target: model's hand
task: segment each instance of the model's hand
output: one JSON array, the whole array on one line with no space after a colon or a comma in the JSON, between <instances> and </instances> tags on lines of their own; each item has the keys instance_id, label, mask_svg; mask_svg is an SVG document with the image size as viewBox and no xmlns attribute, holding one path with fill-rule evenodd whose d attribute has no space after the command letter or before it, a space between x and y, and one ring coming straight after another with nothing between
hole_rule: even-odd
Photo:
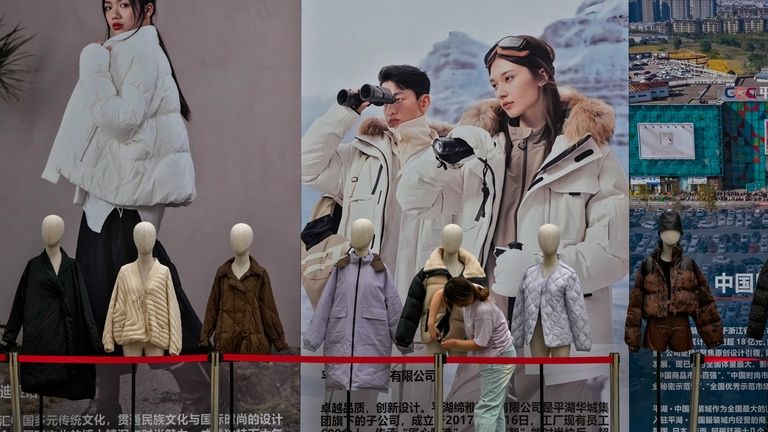
<instances>
[{"instance_id":1,"label":"model's hand","mask_svg":"<svg viewBox=\"0 0 768 432\"><path fill-rule=\"evenodd\" d=\"M370 106L370 102L366 102L364 101L357 107L353 109L359 114L361 114L363 110L369 106ZM357 94L357 91L354 92Z\"/></svg>"},{"instance_id":2,"label":"model's hand","mask_svg":"<svg viewBox=\"0 0 768 432\"><path fill-rule=\"evenodd\" d=\"M452 349L457 348L459 344L457 339L448 339L441 342L441 346L446 349Z\"/></svg>"}]
</instances>

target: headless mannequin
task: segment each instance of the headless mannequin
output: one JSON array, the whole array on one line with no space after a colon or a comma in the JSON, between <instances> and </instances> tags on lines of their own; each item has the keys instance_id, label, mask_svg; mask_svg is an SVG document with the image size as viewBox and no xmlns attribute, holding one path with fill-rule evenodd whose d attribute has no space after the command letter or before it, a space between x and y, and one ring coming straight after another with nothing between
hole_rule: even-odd
<instances>
[{"instance_id":1,"label":"headless mannequin","mask_svg":"<svg viewBox=\"0 0 768 432\"><path fill-rule=\"evenodd\" d=\"M557 255L557 251L560 241L560 237L559 228L552 224L546 224L541 226L538 232L538 241L543 254L543 261L541 265L541 270L544 277L547 278L552 274L559 264L559 259ZM566 357L570 356L570 345L554 347L548 347L545 345L541 321L541 317L539 314L530 345L531 352L534 357Z\"/></svg>"},{"instance_id":2,"label":"headless mannequin","mask_svg":"<svg viewBox=\"0 0 768 432\"><path fill-rule=\"evenodd\" d=\"M49 258L55 274L58 274L62 259L60 244L63 234L65 225L63 219L57 215L48 215L43 219L42 226L42 238L45 246L45 250Z\"/></svg>"},{"instance_id":3,"label":"headless mannequin","mask_svg":"<svg viewBox=\"0 0 768 432\"><path fill-rule=\"evenodd\" d=\"M250 258L249 249L253 241L253 231L249 225L242 223L238 223L232 227L230 234L230 242L235 255L232 267L232 271L239 280L247 272L250 267Z\"/></svg>"},{"instance_id":4,"label":"headless mannequin","mask_svg":"<svg viewBox=\"0 0 768 432\"><path fill-rule=\"evenodd\" d=\"M371 245L373 239L374 231L373 223L367 219L358 219L353 222L351 229L350 245L354 250L355 254L359 257L364 257L368 254L370 245Z\"/></svg>"},{"instance_id":5,"label":"headless mannequin","mask_svg":"<svg viewBox=\"0 0 768 432\"><path fill-rule=\"evenodd\" d=\"M461 275L464 269L464 264L460 262L458 253L463 240L463 230L459 225L453 224L449 224L443 228L441 236L443 251L443 262L450 274L455 277Z\"/></svg>"},{"instance_id":6,"label":"headless mannequin","mask_svg":"<svg viewBox=\"0 0 768 432\"><path fill-rule=\"evenodd\" d=\"M141 279L142 285L145 286L150 272L156 261L156 259L151 255L156 241L156 231L154 226L148 222L141 222L135 226L133 233L134 240L138 253L138 257L136 261ZM142 356L142 351L145 356L162 356L164 353L164 349L148 343L142 342L136 342L123 345L124 356Z\"/></svg>"}]
</instances>

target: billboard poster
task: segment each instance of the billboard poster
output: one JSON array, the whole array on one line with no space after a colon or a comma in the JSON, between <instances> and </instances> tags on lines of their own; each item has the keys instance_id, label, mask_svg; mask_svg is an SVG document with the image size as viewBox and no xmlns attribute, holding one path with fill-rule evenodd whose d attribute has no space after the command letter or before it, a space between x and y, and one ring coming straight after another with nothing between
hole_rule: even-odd
<instances>
[{"instance_id":1,"label":"billboard poster","mask_svg":"<svg viewBox=\"0 0 768 432\"><path fill-rule=\"evenodd\" d=\"M640 159L682 159L691 160L695 159L694 130L694 123L665 124L637 123L639 139L640 153Z\"/></svg>"},{"instance_id":2,"label":"billboard poster","mask_svg":"<svg viewBox=\"0 0 768 432\"><path fill-rule=\"evenodd\" d=\"M443 226L456 223L463 229L462 248L477 259L492 289L509 275L490 253L489 226L502 231L510 226L496 221L507 213L489 206L484 215L477 208L501 199L503 192L504 162L487 170L488 199L483 200L482 163L475 158L433 173L438 163L431 145L435 137L458 132L464 113L480 101L499 107L501 81L485 68L484 56L493 43L508 35L531 35L546 41L554 50L554 66L549 71L565 96L567 85L586 97L602 100L612 108L616 135L599 147L599 154L610 159L608 176L616 181L616 190L599 196L611 196L612 240L600 250L611 264L604 273L587 271L574 252L582 247L583 231L562 234L561 246L593 295L586 300L592 324L592 356L625 350L619 339L626 309L627 257L627 181L626 4L619 2L562 2L544 10L529 2L483 2L469 11L462 2L397 2L385 10L366 3L304 1L302 8L302 224L316 220L320 197L331 197L341 208L339 235L354 235L353 223L359 218L369 218L375 227L370 250L380 255L393 279L400 303L406 305L412 281L422 269L442 265L433 253L441 247ZM341 380L338 365L302 365L302 430L319 432L343 429L349 424L355 430L433 430L434 371L431 366L393 365L383 381L369 382L358 367L343 366ZM302 299L303 355L366 355L351 348L367 338L359 321L372 319L363 308L358 317L354 301L338 293L365 293L365 284L343 283L332 277L321 293L306 286ZM554 428L581 421L586 430L608 430L608 368L600 365L581 367L546 366L544 398L554 409L545 413L547 425ZM445 380L445 426L455 431L472 431L479 419L473 414L481 389L478 369L448 364ZM430 88L409 83L391 89L404 94L401 104L414 103L407 114L395 104L345 107L336 102L339 90L359 90L364 83L389 88L394 81L386 66L407 65L428 76ZM505 402L509 430L529 431L539 427L539 368L516 368ZM563 218L585 216L584 204L595 190L571 190L564 178L559 191L567 201L555 216L562 231L581 224L568 224ZM523 252L535 260L535 234L546 218L541 216L544 206L531 205L530 213L518 219L527 221ZM465 190L439 188L438 183L460 173L468 179ZM431 355L430 346L416 331L413 355ZM341 22L373 28L360 36L338 29ZM325 340L317 337L319 327L342 322L347 327L324 332ZM525 56L543 55L530 45L516 45ZM488 129L479 133L502 144L504 132L497 128L492 139ZM507 296L494 294L495 303L507 314ZM335 289L332 300L322 301L330 285ZM394 355L402 354L391 341L386 349ZM602 129L593 124L593 146ZM528 346L519 348L518 355L531 356ZM344 410L347 396L352 406L348 417ZM607 235L607 226L590 230ZM343 275L347 270L337 269L332 274ZM587 355L573 349L572 355ZM558 189L554 184L541 190Z\"/></svg>"},{"instance_id":3,"label":"billboard poster","mask_svg":"<svg viewBox=\"0 0 768 432\"><path fill-rule=\"evenodd\" d=\"M7 324L14 310L25 326L5 329L7 341L21 344L20 353L57 354L33 342L44 334L72 328L64 324L92 314L96 330L92 335L86 324L53 342L93 343L100 346L118 270L137 259L132 229L139 220L153 223L157 237L151 269L151 287L162 286L169 300L172 292L179 306L181 330L169 319L167 334L161 314L147 332L159 336L137 350L153 356L166 349L183 354L207 354L200 345L202 323L216 325L217 317L206 309L219 269L235 255L229 233L235 223L249 224L254 236L247 249L263 272L248 262L248 274L234 280L258 290L270 307L262 311L244 307L228 315L238 326L260 314L273 333L234 343L237 349L297 352L300 324L291 318L299 306L298 252L294 241L299 219L299 156L290 143L298 143L299 94L300 2L232 1L225 7L208 2L144 1L69 2L54 15L42 16L32 3L2 0L0 35L6 35L18 24L20 37L32 37L20 49L15 67L22 68L19 98L0 101L0 146L4 154L0 174L0 234L6 243L0 262L0 324ZM210 363L139 364L136 374L136 430L203 431L219 420L210 418ZM33 393L22 394L23 430L109 431L130 429L131 401L131 366L99 365L96 369L94 398L39 397ZM240 429L299 431L299 365L241 363L234 367L235 420ZM52 213L64 220L60 274L30 268L28 283L21 281L28 261L45 262L49 255L40 233L43 219ZM70 294L87 292L91 309L49 309L33 317L23 311L41 304L61 305L45 293L58 287L57 276L73 275L76 262L85 285L61 282ZM11 431L8 375L5 363L0 368L0 431ZM116 297L117 317L131 304L173 312L171 300L150 302L139 293L125 303ZM228 425L230 408L228 364L222 363L221 396L222 425ZM55 142L60 142L66 154L79 147L83 152L71 158L58 158L45 179L41 177ZM54 365L40 392L61 390L59 369ZM119 320L115 320L116 348L132 343ZM25 288L35 292L13 304L18 292ZM33 365L23 364L21 372L27 379ZM69 380L70 384L89 387L88 381ZM191 114L185 120L181 94Z\"/></svg>"}]
</instances>

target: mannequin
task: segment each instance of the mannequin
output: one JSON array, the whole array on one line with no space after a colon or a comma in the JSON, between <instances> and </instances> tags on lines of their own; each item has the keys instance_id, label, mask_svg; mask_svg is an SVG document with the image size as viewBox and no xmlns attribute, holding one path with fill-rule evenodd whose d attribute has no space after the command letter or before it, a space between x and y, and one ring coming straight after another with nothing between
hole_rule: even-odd
<instances>
[{"instance_id":1,"label":"mannequin","mask_svg":"<svg viewBox=\"0 0 768 432\"><path fill-rule=\"evenodd\" d=\"M659 240L656 250L643 261L634 279L634 285L631 291L625 326L625 340L630 351L638 351L641 345L640 330L643 319L648 320L642 343L643 347L659 352L669 349L676 352L689 351L693 346L689 317L693 317L700 335L709 349L723 344L723 327L714 298L710 292L705 277L694 260L688 256L684 256L679 244L683 229L680 215L672 210L667 210L659 216Z\"/></svg>"},{"instance_id":2,"label":"mannequin","mask_svg":"<svg viewBox=\"0 0 768 432\"><path fill-rule=\"evenodd\" d=\"M546 224L541 226L538 232L538 239L541 250L543 254L543 260L541 265L542 273L546 279L549 277L555 269L559 263L557 252L560 241L560 236L559 229L556 225L550 224ZM541 322L541 316L539 316L530 345L531 353L534 357L566 357L570 356L570 345L547 347L544 340Z\"/></svg>"},{"instance_id":3,"label":"mannequin","mask_svg":"<svg viewBox=\"0 0 768 432\"><path fill-rule=\"evenodd\" d=\"M459 259L459 252L463 239L463 230L459 225L453 224L448 224L443 228L441 236L443 251L443 262L450 274L456 276L461 275L464 269L464 264Z\"/></svg>"},{"instance_id":4,"label":"mannequin","mask_svg":"<svg viewBox=\"0 0 768 432\"><path fill-rule=\"evenodd\" d=\"M351 230L350 247L354 248L355 254L359 257L364 257L368 254L369 248L372 242L374 233L374 227L371 221L363 218L355 220L352 225Z\"/></svg>"},{"instance_id":5,"label":"mannequin","mask_svg":"<svg viewBox=\"0 0 768 432\"><path fill-rule=\"evenodd\" d=\"M250 259L249 250L253 240L253 232L250 226L244 223L238 223L232 227L230 234L230 241L235 257L234 261L232 264L232 271L238 279L243 276L250 266Z\"/></svg>"},{"instance_id":6,"label":"mannequin","mask_svg":"<svg viewBox=\"0 0 768 432\"><path fill-rule=\"evenodd\" d=\"M181 324L179 308L169 268L159 263L152 253L157 237L155 228L150 222L140 222L134 227L133 238L138 254L137 261L121 266L112 294L105 324L103 339L105 351L113 352L115 342L122 345L124 356L162 356L167 348L172 356L179 354L181 347ZM140 307L126 307L130 302L142 301Z\"/></svg>"},{"instance_id":7,"label":"mannequin","mask_svg":"<svg viewBox=\"0 0 768 432\"><path fill-rule=\"evenodd\" d=\"M591 327L581 286L576 271L560 260L557 253L560 242L559 228L551 224L545 224L538 229L538 240L543 256L542 262L527 268L513 309L512 328L515 345L520 349L525 343L529 343L532 357L570 357L571 343L580 351L589 351L591 347Z\"/></svg>"},{"instance_id":8,"label":"mannequin","mask_svg":"<svg viewBox=\"0 0 768 432\"><path fill-rule=\"evenodd\" d=\"M56 215L48 215L42 220L41 229L44 251L28 261L19 282L0 346L0 350L4 351L15 346L19 333L22 332L21 354L63 355L93 355L101 352L98 329L95 324L87 292L80 268L75 260L67 255L60 246L65 226L63 219ZM20 368L21 387L24 392L73 400L92 399L95 394L95 366L86 364L32 364L22 364Z\"/></svg>"},{"instance_id":9,"label":"mannequin","mask_svg":"<svg viewBox=\"0 0 768 432\"><path fill-rule=\"evenodd\" d=\"M323 344L324 356L391 356L396 324L402 312L402 304L393 278L380 256L369 251L374 235L373 223L366 219L357 219L352 223L350 235L351 250L336 263L319 300L310 324L305 333L303 344L306 349L314 352ZM390 365L325 364L325 402L361 403L367 410L374 411L378 392L389 391ZM347 412L346 425L350 430L373 431L378 427L375 423L352 428L352 414ZM408 350L398 347L403 353Z\"/></svg>"},{"instance_id":10,"label":"mannequin","mask_svg":"<svg viewBox=\"0 0 768 432\"><path fill-rule=\"evenodd\" d=\"M62 259L60 244L64 231L64 221L59 215L48 215L43 219L42 226L42 238L45 246L45 250L51 262L55 274L58 275Z\"/></svg>"},{"instance_id":11,"label":"mannequin","mask_svg":"<svg viewBox=\"0 0 768 432\"><path fill-rule=\"evenodd\" d=\"M141 222L134 227L134 242L137 248L138 254L137 263L141 277L142 285L146 286L149 273L156 261L152 255L152 251L156 241L156 231L154 226L148 222ZM147 356L162 356L164 353L164 349L146 342L136 342L123 345L123 352L126 357L142 356L142 352Z\"/></svg>"},{"instance_id":12,"label":"mannequin","mask_svg":"<svg viewBox=\"0 0 768 432\"><path fill-rule=\"evenodd\" d=\"M204 347L211 346L210 339L213 334L215 349L223 353L256 354L271 354L273 345L276 350L281 351L287 348L284 333L275 301L268 272L248 253L253 241L253 231L250 226L244 223L238 223L230 229L230 243L235 256L221 265L216 272L206 308L204 320L198 344Z\"/></svg>"}]
</instances>

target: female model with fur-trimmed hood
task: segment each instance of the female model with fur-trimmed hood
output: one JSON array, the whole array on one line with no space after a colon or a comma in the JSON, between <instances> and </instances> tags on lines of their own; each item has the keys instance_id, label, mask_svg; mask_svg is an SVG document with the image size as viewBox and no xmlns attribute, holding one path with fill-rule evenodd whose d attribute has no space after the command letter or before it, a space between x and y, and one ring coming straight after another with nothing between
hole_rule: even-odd
<instances>
[{"instance_id":1,"label":"female model with fur-trimmed hood","mask_svg":"<svg viewBox=\"0 0 768 432\"><path fill-rule=\"evenodd\" d=\"M465 240L463 246L479 258L490 278L495 277L494 292L514 298L526 267L534 264L534 254L538 252L537 231L545 222L557 225L561 231L560 258L578 272L585 294L592 294L586 301L591 320L604 325L593 325L595 344L612 344L610 286L628 274L628 182L620 164L608 145L614 130L614 112L606 103L559 90L554 79L554 52L548 44L532 36L509 36L492 46L484 58L496 99L480 102L466 111L457 127L449 134L453 141L436 142L434 146L445 162L437 164L434 152L428 152L406 167L397 196L404 211L415 213L425 218L448 214L460 215ZM468 144L475 155L458 161L444 152ZM522 251L506 246L514 242L522 243Z\"/></svg>"}]
</instances>

